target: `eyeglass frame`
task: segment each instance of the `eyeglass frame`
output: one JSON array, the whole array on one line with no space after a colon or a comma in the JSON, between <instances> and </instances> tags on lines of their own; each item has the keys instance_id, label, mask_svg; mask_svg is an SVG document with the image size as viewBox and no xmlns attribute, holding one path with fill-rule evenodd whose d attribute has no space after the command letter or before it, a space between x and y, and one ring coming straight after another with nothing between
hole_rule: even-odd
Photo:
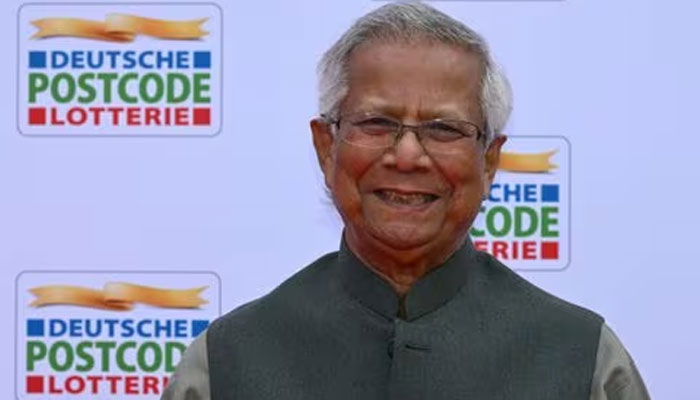
<instances>
[{"instance_id":1,"label":"eyeglass frame","mask_svg":"<svg viewBox=\"0 0 700 400\"><path fill-rule=\"evenodd\" d=\"M422 146L423 144L422 140L424 136L420 133L426 124L432 123L449 121L465 123L474 127L477 131L475 141L479 142L482 138L486 138L484 131L475 123L465 120L460 119L438 118L422 121L417 124L405 124L402 120L378 113L366 112L365 116L374 116L383 118L399 123L392 134L393 138L393 144L383 147L377 147L377 149L387 149L396 146L400 141L404 134L406 129L413 131ZM327 123L334 126L340 132L340 124L343 118L349 115L339 116L336 118L324 113L319 116ZM455 140L465 139L469 139L471 136L464 135L463 137ZM350 115L364 114L361 112L348 114ZM350 142L346 142L350 144L357 145Z\"/></svg>"}]
</instances>

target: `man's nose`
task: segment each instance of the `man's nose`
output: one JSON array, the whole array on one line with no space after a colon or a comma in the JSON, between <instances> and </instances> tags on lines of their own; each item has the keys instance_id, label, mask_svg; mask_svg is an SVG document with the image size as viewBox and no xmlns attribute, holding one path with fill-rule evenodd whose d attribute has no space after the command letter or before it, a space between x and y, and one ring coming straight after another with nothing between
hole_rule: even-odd
<instances>
[{"instance_id":1,"label":"man's nose","mask_svg":"<svg viewBox=\"0 0 700 400\"><path fill-rule=\"evenodd\" d=\"M409 171L418 168L425 168L429 167L431 161L416 133L409 128L406 128L397 140L392 149L385 154L385 163L393 166L400 171Z\"/></svg>"}]
</instances>

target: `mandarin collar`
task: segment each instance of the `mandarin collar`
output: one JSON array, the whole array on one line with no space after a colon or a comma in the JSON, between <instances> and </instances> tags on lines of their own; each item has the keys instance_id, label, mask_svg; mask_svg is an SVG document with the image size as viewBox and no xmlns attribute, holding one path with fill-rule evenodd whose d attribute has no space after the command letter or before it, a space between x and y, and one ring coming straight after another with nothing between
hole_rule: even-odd
<instances>
[{"instance_id":1,"label":"mandarin collar","mask_svg":"<svg viewBox=\"0 0 700 400\"><path fill-rule=\"evenodd\" d=\"M462 246L457 250L441 265L432 270L413 285L402 300L390 284L362 262L348 247L343 237L341 243L338 258L341 283L348 294L357 301L388 319L400 318L409 321L417 319L439 308L457 295L466 282L469 268L475 252L471 241L467 238Z\"/></svg>"}]
</instances>

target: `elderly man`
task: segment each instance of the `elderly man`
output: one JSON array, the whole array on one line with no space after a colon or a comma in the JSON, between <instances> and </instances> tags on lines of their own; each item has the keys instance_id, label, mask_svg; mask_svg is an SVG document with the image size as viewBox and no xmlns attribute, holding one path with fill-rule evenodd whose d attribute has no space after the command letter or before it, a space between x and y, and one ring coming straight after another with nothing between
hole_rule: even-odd
<instances>
[{"instance_id":1,"label":"elderly man","mask_svg":"<svg viewBox=\"0 0 700 400\"><path fill-rule=\"evenodd\" d=\"M511 109L509 85L494 63L482 38L463 24L424 4L405 3L385 5L358 20L325 55L320 64L320 117L311 121L313 141L329 191L345 225L340 251L323 256L264 297L243 306L215 321L188 349L163 399L451 399L567 399L648 399L648 395L629 355L598 314L565 302L532 286L487 254L476 251L466 235L494 178L505 137L501 133Z\"/></svg>"}]
</instances>

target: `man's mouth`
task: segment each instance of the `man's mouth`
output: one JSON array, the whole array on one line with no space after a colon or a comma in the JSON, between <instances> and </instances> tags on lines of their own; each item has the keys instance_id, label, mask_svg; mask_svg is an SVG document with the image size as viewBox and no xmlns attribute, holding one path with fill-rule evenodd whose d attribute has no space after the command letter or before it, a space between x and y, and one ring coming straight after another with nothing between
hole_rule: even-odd
<instances>
[{"instance_id":1,"label":"man's mouth","mask_svg":"<svg viewBox=\"0 0 700 400\"><path fill-rule=\"evenodd\" d=\"M438 199L438 196L428 193L413 192L409 193L402 192L386 189L382 189L374 191L375 195L385 202L392 204L408 206L420 206L428 204Z\"/></svg>"}]
</instances>

